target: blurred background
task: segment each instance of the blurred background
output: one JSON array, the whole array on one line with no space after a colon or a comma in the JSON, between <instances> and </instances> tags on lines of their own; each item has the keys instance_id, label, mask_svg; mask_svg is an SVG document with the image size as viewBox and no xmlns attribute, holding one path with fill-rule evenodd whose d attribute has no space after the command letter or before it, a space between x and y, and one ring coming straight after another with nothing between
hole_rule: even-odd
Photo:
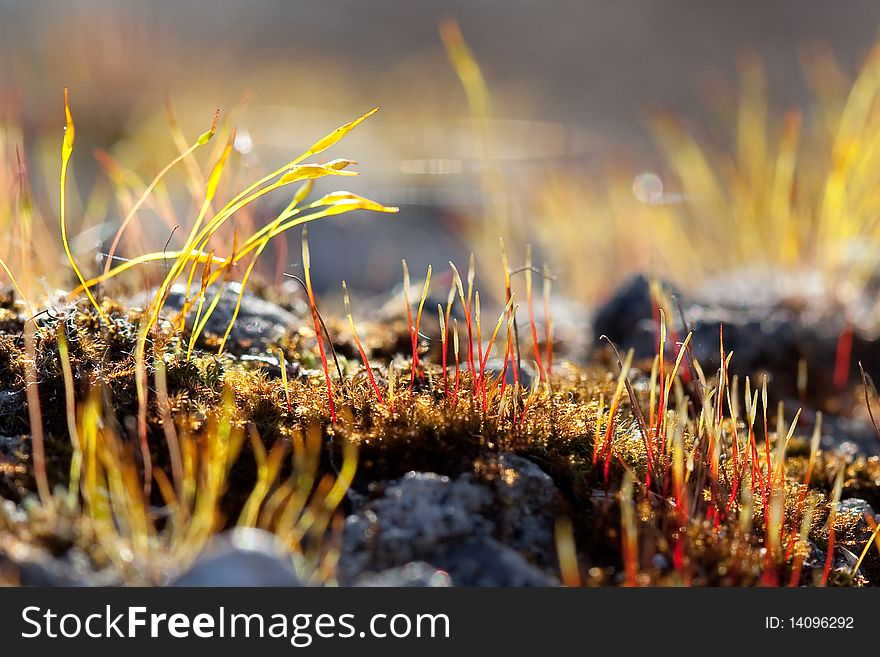
<instances>
[{"instance_id":1,"label":"blurred background","mask_svg":"<svg viewBox=\"0 0 880 657\"><path fill-rule=\"evenodd\" d=\"M235 149L246 179L253 179L286 161L326 132L377 105L382 109L332 151L360 162L361 177L343 180L351 190L402 209L398 215L342 216L319 222L310 231L315 279L324 289L338 289L340 279L369 294L386 290L400 280L400 258L406 257L413 273L454 260L464 266L472 248L487 267L498 265L496 226L487 226L485 173L489 168L503 178L504 213L527 234L511 238L511 266L524 263L523 242L536 243L536 261L565 250L553 269L578 301L589 305L607 297L628 271L653 266L655 255L640 256L639 235L617 234L616 221L629 221L639 206L688 204L692 199L668 173L649 124L655 108L664 108L720 151L737 150L734 112L744 80L761 86L755 106L765 106L769 125L782 125L786 108L801 107L808 119L817 110L817 79L827 89L846 89L875 42L880 21L880 3L863 0L740 0L736 3L695 0L580 0L528 1L284 0L96 1L0 0L0 111L5 122L3 148L8 152L22 142L37 203L50 226L56 211L58 150L63 122L62 89L68 85L77 126L75 184L80 196L71 209L71 223L82 227L75 247L85 263L105 250L120 209L99 195L105 173L93 154L103 152L147 180L176 153L165 111L169 98L188 141L209 127L216 108L239 131ZM492 162L482 151L465 95L437 31L445 18L456 19L492 94ZM289 235L290 248L266 259L263 275L269 280L298 263L298 235ZM145 209L140 218L152 249L165 243L169 231ZM187 196L169 187L168 200L187 214ZM279 198L265 206L266 217L287 201ZM119 254L130 257L136 245L123 244Z\"/></svg>"}]
</instances>

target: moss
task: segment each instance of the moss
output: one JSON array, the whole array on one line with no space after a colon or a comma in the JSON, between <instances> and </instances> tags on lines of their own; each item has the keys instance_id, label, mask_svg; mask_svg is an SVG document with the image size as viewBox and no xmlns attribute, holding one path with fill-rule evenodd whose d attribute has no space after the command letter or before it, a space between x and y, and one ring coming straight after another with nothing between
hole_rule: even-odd
<instances>
[{"instance_id":1,"label":"moss","mask_svg":"<svg viewBox=\"0 0 880 657\"><path fill-rule=\"evenodd\" d=\"M499 403L497 387L488 392L486 408L470 374L462 373L455 404L443 385L442 372L427 353L410 392L409 363L398 355L386 360L376 357L375 374L386 401L380 404L362 368L341 348L344 379L333 376L334 395L341 422L331 424L323 375L315 366L315 333L304 327L280 346L289 360L290 377L286 387L272 359L243 361L196 351L191 359L171 331L154 336L163 347L169 405L177 434L209 441L218 414L224 414L224 389L232 392L232 424L244 433L239 453L230 465L212 532L235 523L260 477L262 454L277 446L285 452L268 494L285 490L283 482L301 480L296 459L290 457L307 431L320 430L312 487L325 476L335 477L345 457L343 445L352 442L360 452L353 488L365 494L371 486L415 470L454 476L467 472L491 483L494 473L484 465L494 453L509 452L528 458L549 474L564 497L564 513L572 519L576 544L586 582L620 584L624 565L622 552L620 482L627 471L644 481L649 463L631 399L624 393L615 417L612 457L606 478L599 452L594 460L594 438L607 430L609 402L615 394L616 378L602 361L583 367L561 364L547 385L539 388L524 413L528 392L507 387L505 405ZM57 338L60 329L68 336L77 406L85 404L90 390L102 387L109 421L121 438L129 457L139 469L134 350L139 316L105 300L104 308L113 323L103 326L94 310L82 305L65 317L41 319L36 357L50 484L67 485L72 452ZM670 470L658 477L649 495L636 495L640 557L639 582L652 584L753 585L767 577L763 499L755 495L752 521L744 533L737 527L742 501L725 499L726 511L714 519L708 514L716 491L697 467L689 484L691 510L684 525L673 504ZM880 459L861 457L845 464L841 455L820 452L815 458L809 490L802 486L811 454L805 438L797 435L788 446L785 464L784 531L796 535L804 500L816 508L809 536L821 547L826 544L828 507L838 467L845 466L844 497L864 497L879 507ZM15 453L0 468L0 494L15 500L35 491L32 461L28 453ZM23 340L19 334L0 334L0 387L23 392ZM147 415L148 443L154 468L170 474L172 462L156 396L151 393ZM857 553L867 537L841 524L838 543ZM27 413L22 401L21 412L3 419L14 434L29 435ZM787 581L797 549L772 565L778 581ZM638 378L635 401L643 410L651 402L646 380ZM873 555L862 567L870 583L878 583L878 570ZM695 425L685 425L684 447L696 450ZM722 466L727 485L736 472L728 456ZM841 572L833 572L831 584L853 584ZM151 504L163 506L163 493L154 487ZM54 531L41 530L45 536L33 539L49 545ZM263 446L258 454L247 436L252 433ZM147 358L147 370L153 386L153 362ZM604 400L604 415L598 416L600 395ZM672 462L669 453L653 465ZM679 541L688 548L677 555ZM108 560L97 551L93 558Z\"/></svg>"}]
</instances>

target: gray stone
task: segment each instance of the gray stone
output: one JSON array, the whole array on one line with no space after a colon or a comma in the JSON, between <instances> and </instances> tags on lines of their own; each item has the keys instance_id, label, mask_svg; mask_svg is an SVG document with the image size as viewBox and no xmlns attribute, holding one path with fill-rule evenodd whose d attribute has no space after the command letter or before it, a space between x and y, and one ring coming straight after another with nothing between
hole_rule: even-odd
<instances>
[{"instance_id":1,"label":"gray stone","mask_svg":"<svg viewBox=\"0 0 880 657\"><path fill-rule=\"evenodd\" d=\"M446 572L455 586L518 586L555 584L556 563L553 531L560 496L549 476L528 460L509 454L484 459L479 464L481 479L469 472L454 479L430 473L409 473L401 479L388 483L381 496L364 504L346 519L339 569L339 581L344 584L358 583L365 573L380 573L419 560Z\"/></svg>"},{"instance_id":2,"label":"gray stone","mask_svg":"<svg viewBox=\"0 0 880 657\"><path fill-rule=\"evenodd\" d=\"M478 536L469 539L439 554L434 563L448 572L454 584L458 586L497 587L553 586L560 584L556 578L527 561L520 553L490 537Z\"/></svg>"},{"instance_id":3,"label":"gray stone","mask_svg":"<svg viewBox=\"0 0 880 657\"><path fill-rule=\"evenodd\" d=\"M790 271L752 267L723 274L707 282L687 298L664 285L664 290L677 296L692 336L690 344L694 357L709 377L720 367L719 330L723 325L725 353L733 353L731 372L759 382L766 373L773 405L778 400L798 400L794 405L806 405L803 422L811 415L810 408L821 409L838 393L833 384L839 339L845 328L845 318L851 317L853 330L848 384L859 384L859 362L876 378L880 372L880 340L877 335L875 301L866 293L844 304L818 271ZM595 313L593 325L596 335L606 334L622 352L633 347L637 359L653 358L657 348L657 328L653 314L648 281L641 275L622 286L610 300ZM870 454L876 451L877 442L872 426L863 420L843 417L837 418L826 412L823 447L837 449L847 441L846 449ZM686 333L678 308L673 308L667 318L668 327L682 341ZM807 365L806 400L800 400L798 372L801 360ZM675 359L679 348L671 332L665 357ZM595 342L594 349L606 349L603 343Z\"/></svg>"},{"instance_id":4,"label":"gray stone","mask_svg":"<svg viewBox=\"0 0 880 657\"><path fill-rule=\"evenodd\" d=\"M358 578L354 585L365 587L448 587L452 583L449 574L424 562L416 561L400 567L388 569L378 573L368 573Z\"/></svg>"},{"instance_id":5,"label":"gray stone","mask_svg":"<svg viewBox=\"0 0 880 657\"><path fill-rule=\"evenodd\" d=\"M123 584L120 575L111 568L97 570L88 555L76 547L55 558L46 550L30 546L26 547L20 545L15 558L8 556L0 556L0 562L5 561L11 564L11 569L17 572L18 585L33 587L77 587L100 586L117 586Z\"/></svg>"},{"instance_id":6,"label":"gray stone","mask_svg":"<svg viewBox=\"0 0 880 657\"><path fill-rule=\"evenodd\" d=\"M532 461L506 452L498 457L499 476L496 480L496 502L498 507L495 536L505 544L525 555L534 562L544 567L555 568L557 563L554 533L556 520L562 512L560 494L551 477Z\"/></svg>"},{"instance_id":7,"label":"gray stone","mask_svg":"<svg viewBox=\"0 0 880 657\"><path fill-rule=\"evenodd\" d=\"M227 344L229 352L238 355L246 353L255 354L265 352L270 345L301 324L301 318L287 310L246 291L242 298L242 303ZM205 331L220 336L224 334L233 315L238 298L240 287L238 283L230 283L223 291L216 308L205 326ZM177 284L172 287L163 310L164 314L172 314L183 309L186 285ZM152 299L152 291L149 296L143 295L130 300L132 304L143 305ZM217 289L212 287L207 290L205 308L212 302ZM194 308L187 317L187 326L190 331L196 314Z\"/></svg>"},{"instance_id":8,"label":"gray stone","mask_svg":"<svg viewBox=\"0 0 880 657\"><path fill-rule=\"evenodd\" d=\"M850 499L841 500L838 504L838 513L845 513L855 515L862 517L867 515L873 518L876 514L871 506L866 500L859 498L848 498Z\"/></svg>"},{"instance_id":9,"label":"gray stone","mask_svg":"<svg viewBox=\"0 0 880 657\"><path fill-rule=\"evenodd\" d=\"M868 522L867 518L876 519L876 515L872 507L866 500L859 498L851 498L839 501L837 514L845 514L852 520L846 527L844 531L838 533L837 540L839 545L851 551L856 555L861 554L865 546L871 539L874 533L872 527ZM868 550L860 567L861 573L872 583L880 582L880 557L873 547Z\"/></svg>"},{"instance_id":10,"label":"gray stone","mask_svg":"<svg viewBox=\"0 0 880 657\"><path fill-rule=\"evenodd\" d=\"M803 561L800 581L800 585L817 585L821 580L825 565L827 552L809 540L808 545L808 553ZM835 575L848 582L853 569L858 561L858 557L845 547L836 545L834 551L829 577L830 581ZM852 579L855 584L862 584L866 581L860 569Z\"/></svg>"},{"instance_id":11,"label":"gray stone","mask_svg":"<svg viewBox=\"0 0 880 657\"><path fill-rule=\"evenodd\" d=\"M665 285L664 290L677 296L692 333L691 349L706 373L711 375L719 366L719 327L723 324L725 350L735 354L731 364L732 371L753 376L766 371L770 375L773 394L797 398L798 361L803 359L808 365L808 393L815 398L822 398L830 392L828 383L832 380L838 338L843 328L843 313L833 295L809 272L749 269L726 274L708 282L689 299ZM644 276L638 276L621 287L611 300L597 311L593 322L596 335L606 334L622 351L634 347L637 359L655 356L657 335L648 282ZM853 344L853 363L861 359L869 370L872 364L880 364L880 345L857 329ZM680 340L684 338L684 330L676 307L667 318L669 328L678 332ZM667 344L669 358L676 357L678 347L671 338ZM859 374L856 366L849 372L853 381Z\"/></svg>"},{"instance_id":12,"label":"gray stone","mask_svg":"<svg viewBox=\"0 0 880 657\"><path fill-rule=\"evenodd\" d=\"M276 536L262 530L238 528L214 537L210 545L191 567L171 582L171 586L184 587L242 587L253 586L276 587L293 587L302 585L293 567L291 555Z\"/></svg>"},{"instance_id":13,"label":"gray stone","mask_svg":"<svg viewBox=\"0 0 880 657\"><path fill-rule=\"evenodd\" d=\"M875 454L878 446L878 437L869 419L861 417L852 417L836 416L825 414L823 418L821 447L826 450L836 450L848 456L859 454ZM805 421L804 435L810 435L814 426L814 414L810 413L811 417Z\"/></svg>"},{"instance_id":14,"label":"gray stone","mask_svg":"<svg viewBox=\"0 0 880 657\"><path fill-rule=\"evenodd\" d=\"M455 480L431 473L411 473L388 485L382 498L369 502L363 510L347 517L343 534L343 554L339 564L340 580L351 582L362 572L385 570L434 555L439 546L477 534L487 534L492 527L482 514L492 504L492 494L486 489L464 476Z\"/></svg>"}]
</instances>

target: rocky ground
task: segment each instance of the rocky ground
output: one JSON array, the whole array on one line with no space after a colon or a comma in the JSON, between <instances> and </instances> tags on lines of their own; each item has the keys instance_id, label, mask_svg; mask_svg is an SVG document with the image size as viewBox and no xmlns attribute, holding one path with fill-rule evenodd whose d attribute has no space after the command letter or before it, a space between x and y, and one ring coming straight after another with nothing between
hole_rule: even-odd
<instances>
[{"instance_id":1,"label":"rocky ground","mask_svg":"<svg viewBox=\"0 0 880 657\"><path fill-rule=\"evenodd\" d=\"M362 447L360 471L340 508L345 518L339 536L335 582L353 586L550 586L561 583L555 528L560 515L598 518L608 503L605 490L563 469L548 451L511 443L512 449L476 440L470 442L430 443L397 453L368 440ZM722 323L726 353L733 351L736 371L743 376L769 375L774 397L805 407L798 433L809 436L816 411L825 412L822 449L852 463L862 463L867 474L849 479L837 511L854 519L835 547L832 572L849 573L872 532L869 522L880 499L877 464L880 442L867 415L858 370L851 367L843 391L831 386L843 326L854 326L851 361L861 361L868 372L880 372L880 342L855 320L846 320L799 278L797 285L752 285L745 294L728 281L704 300L673 294L682 314L672 323L677 332L692 331L694 355L708 375L719 366L718 333ZM21 389L12 384L0 392L4 428L9 435L0 436L0 518L0 581L28 585L97 585L129 583L116 569L97 563L87 547L77 543L76 511L42 528L40 508L34 503L29 438L22 428L28 414ZM229 528L214 536L200 556L184 569L169 568L161 585L306 585L285 546L270 533L256 528ZM280 305L247 294L233 336L228 366L260 370L271 381L282 372L271 348L302 332L307 308L288 299ZM594 315L593 326L581 329L589 335L607 335L621 348L634 348L637 359L651 360L656 349L655 313L646 279L636 277ZM591 553L590 581L607 584L621 583L616 557L601 560L609 545L599 541ZM824 566L825 550L811 541L800 580L805 583ZM880 584L880 559L872 551L855 577L855 583ZM209 325L205 346L223 329L235 303L232 292ZM355 353L340 325L329 322L344 367ZM309 378L317 364L303 360L290 364L289 376ZM607 349L594 340L593 363L611 363ZM658 553L651 567L659 573L671 568ZM799 360L807 364L808 384L797 378ZM181 305L178 292L169 299L168 312ZM395 326L392 318L384 317L386 328Z\"/></svg>"}]
</instances>

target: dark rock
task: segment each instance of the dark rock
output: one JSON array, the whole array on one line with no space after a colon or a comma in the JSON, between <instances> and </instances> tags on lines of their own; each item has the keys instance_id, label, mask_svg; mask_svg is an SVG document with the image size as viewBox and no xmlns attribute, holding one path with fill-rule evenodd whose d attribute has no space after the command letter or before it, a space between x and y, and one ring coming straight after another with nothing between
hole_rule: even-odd
<instances>
[{"instance_id":1,"label":"dark rock","mask_svg":"<svg viewBox=\"0 0 880 657\"><path fill-rule=\"evenodd\" d=\"M828 580L829 584L839 583L843 585L864 585L867 581L861 570L856 571L854 577L852 572L858 560L857 556L845 547L838 545L835 548ZM800 586L815 586L821 582L826 560L826 550L822 549L810 540L808 546L808 553L804 559L802 566L800 581Z\"/></svg>"},{"instance_id":2,"label":"dark rock","mask_svg":"<svg viewBox=\"0 0 880 657\"><path fill-rule=\"evenodd\" d=\"M365 503L346 519L339 569L340 583L356 583L367 573L382 572L417 560L447 572L454 586L551 585L556 583L555 543L553 537L554 522L559 506L559 494L549 477L531 462L509 453L478 462L478 474L467 473L454 479L430 473L411 473L386 485L381 496Z\"/></svg>"},{"instance_id":3,"label":"dark rock","mask_svg":"<svg viewBox=\"0 0 880 657\"><path fill-rule=\"evenodd\" d=\"M654 324L653 311L649 282L645 276L639 275L629 280L616 291L613 297L596 311L593 321L593 329L597 339L604 335L617 345L620 350L631 348L635 349L637 357L652 357L656 350L656 329Z\"/></svg>"},{"instance_id":4,"label":"dark rock","mask_svg":"<svg viewBox=\"0 0 880 657\"><path fill-rule=\"evenodd\" d=\"M807 366L807 402L816 409L829 409L828 402L836 393L833 382L839 338L845 327L845 316L861 317L870 301L863 299L843 305L826 285L819 273L810 271L790 272L754 268L729 273L709 281L687 299L676 293L692 336L691 345L694 356L709 377L720 367L719 337L722 324L725 353L733 352L731 372L751 376L758 386L761 376L768 375L770 393L776 399L798 399L798 367L802 360ZM655 356L657 337L648 281L640 275L622 286L615 296L596 312L594 323L595 333L608 335L621 351L632 347L638 360ZM880 341L866 320L854 323L849 381L854 384L859 378L858 362L862 362L868 372L880 372ZM680 341L687 334L675 307L666 319L670 330L666 358L673 359L678 351L672 331ZM853 427L858 446L867 442L867 426ZM595 348L604 350L604 345L596 343Z\"/></svg>"},{"instance_id":5,"label":"dark rock","mask_svg":"<svg viewBox=\"0 0 880 657\"><path fill-rule=\"evenodd\" d=\"M555 577L528 562L520 553L487 536L478 536L460 543L438 555L435 559L436 564L448 572L454 585L459 586L498 587L553 586L560 584Z\"/></svg>"},{"instance_id":6,"label":"dark rock","mask_svg":"<svg viewBox=\"0 0 880 657\"><path fill-rule=\"evenodd\" d=\"M53 509L49 510L40 504L36 496L28 496L21 505L8 500L0 500L0 582L4 579L23 586L117 586L123 583L121 574L112 566L97 566L90 553L75 545L76 527L81 524L81 510L78 503L64 495L64 489L56 488Z\"/></svg>"},{"instance_id":7,"label":"dark rock","mask_svg":"<svg viewBox=\"0 0 880 657\"><path fill-rule=\"evenodd\" d=\"M13 551L4 554L0 549L0 570L10 573L18 585L33 587L59 587L118 586L122 584L122 578L112 569L96 569L93 563L86 553L76 548L70 549L60 556L54 556L48 551L39 547L19 542Z\"/></svg>"},{"instance_id":8,"label":"dark rock","mask_svg":"<svg viewBox=\"0 0 880 657\"><path fill-rule=\"evenodd\" d=\"M227 344L227 350L234 355L264 353L269 346L280 339L288 332L297 328L302 322L302 318L283 308L246 291L242 299L242 303ZM230 283L223 291L216 308L205 326L205 332L222 337L234 313L240 289L239 283ZM172 287L163 310L166 315L178 312L183 308L185 297L185 284L177 284ZM130 300L133 305L147 304L152 297L152 291L149 296L141 295ZM212 287L207 290L205 308L212 302L216 289ZM187 318L187 328L191 331L196 312L192 309Z\"/></svg>"},{"instance_id":9,"label":"dark rock","mask_svg":"<svg viewBox=\"0 0 880 657\"><path fill-rule=\"evenodd\" d=\"M825 317L828 308L818 308L818 293L810 294L811 287L792 289L792 285L777 281L772 271L763 277L755 272L750 276L737 272L704 285L702 295L687 299L675 291L692 334L691 345L694 356L709 376L720 366L720 329L723 324L725 353L735 352L730 368L737 373L754 376L767 372L770 376L774 395L797 397L798 362L802 359L807 363L811 393L824 395L828 393L833 373L838 337L843 327L841 318ZM657 329L653 313L648 281L640 275L622 287L615 296L596 313L594 324L596 335L606 334L621 350L633 348L637 358L652 358L656 352ZM676 307L667 319L668 328L678 333L679 340L686 336ZM679 350L669 335L667 358L674 358Z\"/></svg>"},{"instance_id":10,"label":"dark rock","mask_svg":"<svg viewBox=\"0 0 880 657\"><path fill-rule=\"evenodd\" d=\"M59 565L55 560L47 560L38 562L25 562L18 565L18 581L21 586L36 587L83 587L87 586L85 581L76 577L66 565Z\"/></svg>"},{"instance_id":11,"label":"dark rock","mask_svg":"<svg viewBox=\"0 0 880 657\"><path fill-rule=\"evenodd\" d=\"M497 512L495 519L495 536L504 544L526 556L535 563L547 568L556 568L557 560L554 534L556 520L562 511L560 493L551 477L533 462L513 454L503 453L495 459L500 474L494 481Z\"/></svg>"},{"instance_id":12,"label":"dark rock","mask_svg":"<svg viewBox=\"0 0 880 657\"><path fill-rule=\"evenodd\" d=\"M873 534L871 527L866 518L874 519L876 515L872 507L866 500L859 498L851 498L839 501L837 514L845 514L849 522L845 530L839 533L837 538L839 545L849 550L855 555L860 555ZM880 556L873 545L866 554L859 569L872 585L880 585Z\"/></svg>"},{"instance_id":13,"label":"dark rock","mask_svg":"<svg viewBox=\"0 0 880 657\"><path fill-rule=\"evenodd\" d=\"M491 505L492 495L486 488L475 483L467 476L454 480L431 473L416 473L412 472L388 486L383 497L370 502L358 513L350 515L347 519L343 535L343 546L339 566L339 581L352 582L360 573L381 571L421 559L428 561L447 543L463 540L472 535L490 533L490 524L482 514Z\"/></svg>"},{"instance_id":14,"label":"dark rock","mask_svg":"<svg viewBox=\"0 0 880 657\"><path fill-rule=\"evenodd\" d=\"M277 537L262 530L238 528L214 537L211 543L190 568L171 582L171 586L184 587L244 587L255 586L278 587L294 587L302 584L293 567L292 557Z\"/></svg>"},{"instance_id":15,"label":"dark rock","mask_svg":"<svg viewBox=\"0 0 880 657\"><path fill-rule=\"evenodd\" d=\"M826 450L836 450L846 455L865 454L871 455L876 454L879 446L877 435L870 421L857 417L847 417L825 414L823 417L822 434L820 446ZM814 425L813 421L804 421L803 430L804 435L811 435ZM800 418L805 419L805 412Z\"/></svg>"},{"instance_id":16,"label":"dark rock","mask_svg":"<svg viewBox=\"0 0 880 657\"><path fill-rule=\"evenodd\" d=\"M109 569L99 571L94 569L91 561L86 554L77 549L71 549L61 557L54 558L48 557L24 561L18 564L20 581L21 586L48 587L58 587L117 586L122 585L122 580L118 574Z\"/></svg>"}]
</instances>

